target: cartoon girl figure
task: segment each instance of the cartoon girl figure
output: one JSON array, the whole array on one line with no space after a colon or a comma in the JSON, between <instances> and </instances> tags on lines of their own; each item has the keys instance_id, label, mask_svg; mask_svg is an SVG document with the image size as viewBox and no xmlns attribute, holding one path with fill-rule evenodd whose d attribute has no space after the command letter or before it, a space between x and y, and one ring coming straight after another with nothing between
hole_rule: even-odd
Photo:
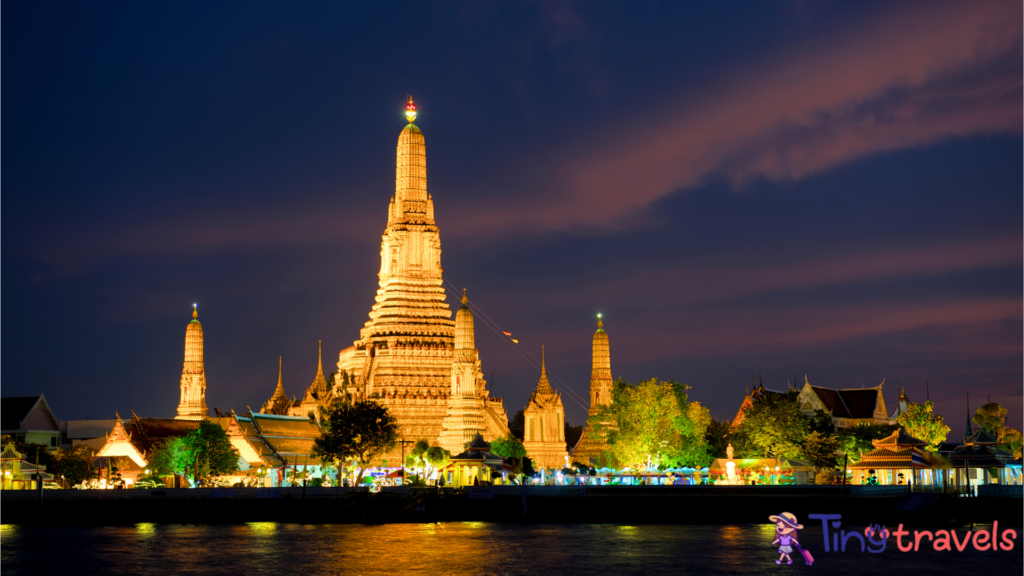
<instances>
[{"instance_id":1,"label":"cartoon girl figure","mask_svg":"<svg viewBox=\"0 0 1024 576\"><path fill-rule=\"evenodd\" d=\"M788 566L793 563L791 556L794 546L799 547L799 543L797 539L797 531L804 528L798 521L794 515L788 512L784 512L780 515L776 515L770 516L769 520L776 523L775 538L771 544L779 546L778 550L780 557L776 560L776 564L781 564L784 558Z\"/></svg>"}]
</instances>

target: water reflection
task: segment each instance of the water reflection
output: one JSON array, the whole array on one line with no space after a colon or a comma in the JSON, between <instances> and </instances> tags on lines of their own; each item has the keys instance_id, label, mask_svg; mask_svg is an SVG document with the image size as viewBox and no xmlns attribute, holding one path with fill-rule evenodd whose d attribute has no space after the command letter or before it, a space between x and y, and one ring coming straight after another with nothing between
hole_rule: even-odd
<instances>
[{"instance_id":1,"label":"water reflection","mask_svg":"<svg viewBox=\"0 0 1024 576\"><path fill-rule=\"evenodd\" d=\"M345 574L570 574L731 573L780 575L771 543L774 525L718 526L515 525L515 524L464 523L367 525L295 525L268 523L237 525L163 525L141 524L124 528L24 527L4 525L0 531L0 553L4 574L83 573L99 571L108 576L123 574L253 574L258 573ZM962 574L983 559L988 573L1008 573L1019 568L1019 549L1006 554L976 553L969 549L955 555L926 552L902 555L893 547L884 554L825 554L821 549L821 532L809 528L801 533L801 539L816 556L815 568L833 575L876 573ZM804 568L798 561L791 569Z\"/></svg>"}]
</instances>

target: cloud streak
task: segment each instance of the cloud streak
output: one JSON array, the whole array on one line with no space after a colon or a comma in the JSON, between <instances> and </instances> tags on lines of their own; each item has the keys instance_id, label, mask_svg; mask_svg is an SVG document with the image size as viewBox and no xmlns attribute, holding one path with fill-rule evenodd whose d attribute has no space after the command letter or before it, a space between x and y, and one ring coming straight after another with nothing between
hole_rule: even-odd
<instances>
[{"instance_id":1,"label":"cloud streak","mask_svg":"<svg viewBox=\"0 0 1024 576\"><path fill-rule=\"evenodd\" d=\"M871 154L926 145L951 137L1021 132L1021 7L1019 3L973 2L969 3L930 3L922 9L881 12L840 36L791 50L737 73L708 89L703 99L683 100L644 118L631 119L638 127L605 139L558 168L544 190L545 210L524 209L519 194L516 204L497 211L492 204L472 206L472 217L459 218L458 235L495 233L512 227L540 232L563 229L624 226L661 198L714 177L724 177L738 186L758 178L780 181L799 179Z\"/></svg>"}]
</instances>

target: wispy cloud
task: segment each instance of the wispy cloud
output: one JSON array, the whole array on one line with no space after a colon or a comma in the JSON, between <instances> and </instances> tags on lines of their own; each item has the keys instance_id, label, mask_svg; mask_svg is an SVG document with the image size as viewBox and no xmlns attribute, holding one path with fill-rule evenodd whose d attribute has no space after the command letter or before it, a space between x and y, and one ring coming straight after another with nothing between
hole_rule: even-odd
<instances>
[{"instance_id":1,"label":"wispy cloud","mask_svg":"<svg viewBox=\"0 0 1024 576\"><path fill-rule=\"evenodd\" d=\"M458 234L490 234L513 227L538 231L594 227L616 227L632 221L655 201L717 175L740 185L752 179L789 180L799 179L870 154L927 145L947 138L998 133L1021 132L1021 4L1004 2L938 3L884 10L845 30L845 34L798 47L737 71L704 91L704 96L679 95L669 107L630 119L635 128L616 131L557 169L551 181L542 186L544 210L537 210L517 194L515 203L496 211L492 203L463 204L473 217L459 218Z\"/></svg>"}]
</instances>

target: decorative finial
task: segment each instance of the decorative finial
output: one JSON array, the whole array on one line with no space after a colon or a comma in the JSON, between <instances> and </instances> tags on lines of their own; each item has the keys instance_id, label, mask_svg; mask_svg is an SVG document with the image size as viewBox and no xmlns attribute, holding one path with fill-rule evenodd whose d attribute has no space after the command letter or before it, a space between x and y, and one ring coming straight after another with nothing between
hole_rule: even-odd
<instances>
[{"instance_id":1,"label":"decorative finial","mask_svg":"<svg viewBox=\"0 0 1024 576\"><path fill-rule=\"evenodd\" d=\"M197 319L198 314L197 311L197 304L194 303L193 305L194 309L193 311L193 315L192 315L194 319Z\"/></svg>"},{"instance_id":2,"label":"decorative finial","mask_svg":"<svg viewBox=\"0 0 1024 576\"><path fill-rule=\"evenodd\" d=\"M542 346L542 376L546 375L545 358L545 348L543 344Z\"/></svg>"},{"instance_id":3,"label":"decorative finial","mask_svg":"<svg viewBox=\"0 0 1024 576\"><path fill-rule=\"evenodd\" d=\"M603 314L599 313L597 315L598 320L597 325L598 328L603 328L603 323L601 319Z\"/></svg>"},{"instance_id":4,"label":"decorative finial","mask_svg":"<svg viewBox=\"0 0 1024 576\"><path fill-rule=\"evenodd\" d=\"M406 111L405 114L407 119L409 123L413 123L415 120L417 115L416 110L417 108L413 101L413 100L410 94L408 102L405 107Z\"/></svg>"},{"instance_id":5,"label":"decorative finial","mask_svg":"<svg viewBox=\"0 0 1024 576\"><path fill-rule=\"evenodd\" d=\"M463 304L467 304L468 300L467 296L466 295L466 289L464 286L463 291L463 293L461 301Z\"/></svg>"}]
</instances>

